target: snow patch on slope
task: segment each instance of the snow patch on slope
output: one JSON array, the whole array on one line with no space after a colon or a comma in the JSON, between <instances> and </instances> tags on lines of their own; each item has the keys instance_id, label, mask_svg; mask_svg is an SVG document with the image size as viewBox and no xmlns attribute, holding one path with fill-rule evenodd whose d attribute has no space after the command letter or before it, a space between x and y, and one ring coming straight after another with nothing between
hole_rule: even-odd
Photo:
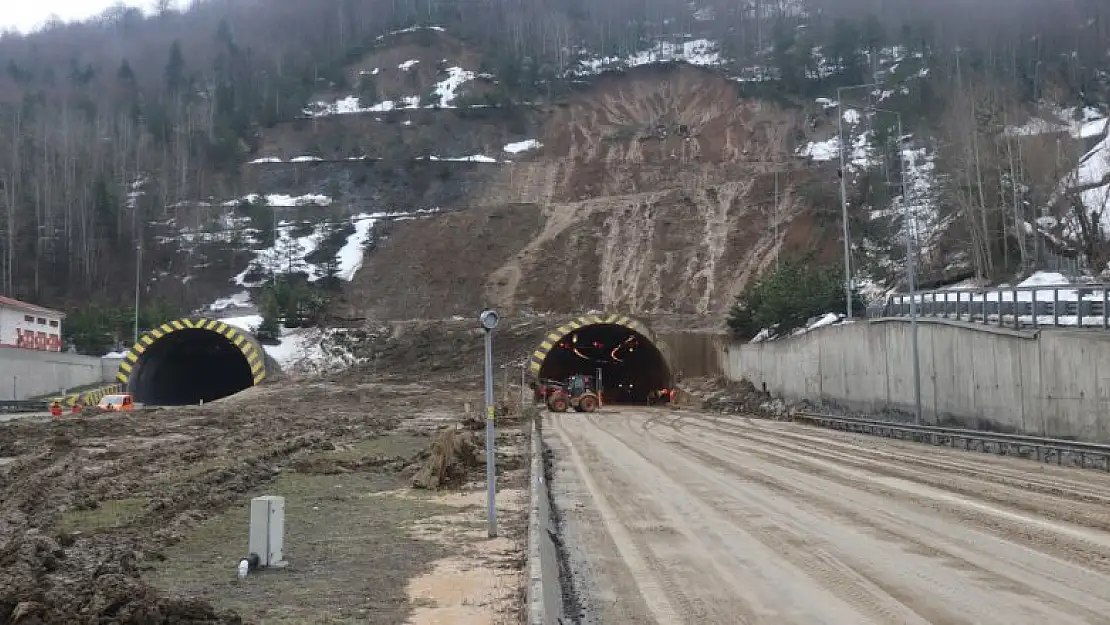
<instances>
[{"instance_id":1,"label":"snow patch on slope","mask_svg":"<svg viewBox=\"0 0 1110 625\"><path fill-rule=\"evenodd\" d=\"M349 95L332 102L318 101L311 104L302 111L306 117L325 117L339 115L388 112L401 109L458 108L454 103L462 86L476 78L476 73L458 66L446 67L446 77L436 83L432 91L438 99L438 103L421 106L421 96L406 96L396 100L385 100L365 107L357 95ZM468 108L481 107L484 105L475 105Z\"/></svg>"},{"instance_id":2,"label":"snow patch on slope","mask_svg":"<svg viewBox=\"0 0 1110 625\"><path fill-rule=\"evenodd\" d=\"M515 154L530 150L542 148L542 143L534 139L506 144L502 149L505 153Z\"/></svg>"},{"instance_id":3,"label":"snow patch on slope","mask_svg":"<svg viewBox=\"0 0 1110 625\"><path fill-rule=\"evenodd\" d=\"M580 60L577 66L568 73L579 76L597 75L606 72L659 63L680 62L701 66L717 66L723 63L718 43L707 39L696 39L679 43L659 42L651 48L623 57L587 57Z\"/></svg>"}]
</instances>

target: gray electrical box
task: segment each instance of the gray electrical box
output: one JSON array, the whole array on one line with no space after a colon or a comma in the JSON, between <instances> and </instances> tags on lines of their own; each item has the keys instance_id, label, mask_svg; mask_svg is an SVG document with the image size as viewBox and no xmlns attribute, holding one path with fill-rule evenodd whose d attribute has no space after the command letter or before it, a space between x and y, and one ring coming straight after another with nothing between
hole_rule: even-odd
<instances>
[{"instance_id":1,"label":"gray electrical box","mask_svg":"<svg viewBox=\"0 0 1110 625\"><path fill-rule=\"evenodd\" d=\"M260 567L283 567L287 565L285 561L283 551L284 517L285 499L280 496L263 496L252 499L250 511L249 546L249 553L257 554Z\"/></svg>"}]
</instances>

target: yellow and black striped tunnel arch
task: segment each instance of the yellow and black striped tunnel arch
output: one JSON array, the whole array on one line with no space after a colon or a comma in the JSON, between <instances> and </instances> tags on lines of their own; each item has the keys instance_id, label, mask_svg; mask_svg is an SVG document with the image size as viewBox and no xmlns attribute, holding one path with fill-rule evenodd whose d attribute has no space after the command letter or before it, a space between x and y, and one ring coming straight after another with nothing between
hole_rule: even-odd
<instances>
[{"instance_id":1,"label":"yellow and black striped tunnel arch","mask_svg":"<svg viewBox=\"0 0 1110 625\"><path fill-rule=\"evenodd\" d=\"M531 355L529 366L532 376L538 377L549 353L563 338L572 333L585 327L602 325L619 326L637 333L650 342L654 342L654 338L649 329L642 323L627 316L611 314L607 315L587 315L578 317L549 331L540 344Z\"/></svg>"},{"instance_id":2,"label":"yellow and black striped tunnel arch","mask_svg":"<svg viewBox=\"0 0 1110 625\"><path fill-rule=\"evenodd\" d=\"M136 386L142 368L150 364L144 361L153 358L162 360L175 358L173 354L162 354L168 350L159 347L170 344L191 346L193 359L186 368L167 366L162 368L173 373L179 384L186 385L191 383L203 385L204 354L212 354L212 358L237 361L233 363L239 386L246 387L261 383L267 376L265 354L256 339L245 330L220 320L201 317L192 317L173 320L147 331L127 353L119 366L116 379L128 390L134 393L138 390ZM200 399L211 400L203 389L197 389ZM161 380L160 385L172 384L173 380ZM208 349L197 354L197 346ZM137 401L143 401L142 397L136 396ZM223 397L232 393L224 391Z\"/></svg>"}]
</instances>

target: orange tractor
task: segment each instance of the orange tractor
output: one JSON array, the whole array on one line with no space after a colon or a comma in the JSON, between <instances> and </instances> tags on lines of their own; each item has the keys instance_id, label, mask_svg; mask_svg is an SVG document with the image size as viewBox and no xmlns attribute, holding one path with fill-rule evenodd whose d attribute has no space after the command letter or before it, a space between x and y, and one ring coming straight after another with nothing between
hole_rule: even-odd
<instances>
[{"instance_id":1,"label":"orange tractor","mask_svg":"<svg viewBox=\"0 0 1110 625\"><path fill-rule=\"evenodd\" d=\"M577 411L591 413L596 411L601 403L599 397L592 387L592 381L589 376L579 375L572 375L565 385L547 385L544 393L548 409L553 412L566 412L569 407Z\"/></svg>"}]
</instances>

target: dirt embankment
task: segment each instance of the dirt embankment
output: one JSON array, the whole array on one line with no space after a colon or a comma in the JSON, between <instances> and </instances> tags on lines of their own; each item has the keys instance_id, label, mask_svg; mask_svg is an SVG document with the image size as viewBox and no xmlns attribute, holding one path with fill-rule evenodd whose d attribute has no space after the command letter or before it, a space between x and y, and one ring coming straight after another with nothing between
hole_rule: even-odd
<instances>
[{"instance_id":1,"label":"dirt embankment","mask_svg":"<svg viewBox=\"0 0 1110 625\"><path fill-rule=\"evenodd\" d=\"M466 202L473 208L437 224L428 222L397 224L368 259L351 303L368 315L390 318L415 305L419 315L435 317L464 314L485 303L507 310L569 312L596 309L636 314L722 314L743 286L773 263L777 254L816 250L822 258L835 254L837 222L816 208L835 202L835 172L806 165L792 156L803 125L800 113L739 97L733 83L711 71L681 66L667 68L646 68L603 77L548 113L538 151L519 154L512 164L494 170L483 188ZM412 249L427 250L426 257L413 261Z\"/></svg>"},{"instance_id":2,"label":"dirt embankment","mask_svg":"<svg viewBox=\"0 0 1110 625\"><path fill-rule=\"evenodd\" d=\"M488 303L484 284L499 267L511 261L519 242L536 236L543 226L543 216L538 206L523 205L494 208L478 208L412 221L402 221L384 224L376 230L373 250L336 309L345 316L365 316L378 319L432 318L460 315L472 318Z\"/></svg>"}]
</instances>

